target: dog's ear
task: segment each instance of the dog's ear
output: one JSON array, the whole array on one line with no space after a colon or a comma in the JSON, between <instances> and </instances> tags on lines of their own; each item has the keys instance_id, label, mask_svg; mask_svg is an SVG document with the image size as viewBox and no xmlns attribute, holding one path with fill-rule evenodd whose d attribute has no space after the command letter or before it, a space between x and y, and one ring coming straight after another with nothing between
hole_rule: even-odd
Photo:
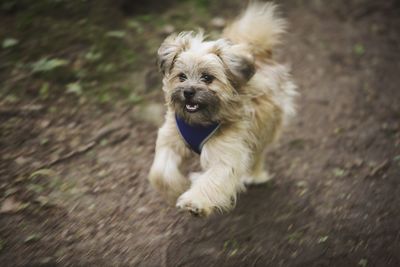
<instances>
[{"instance_id":1,"label":"dog's ear","mask_svg":"<svg viewBox=\"0 0 400 267\"><path fill-rule=\"evenodd\" d=\"M228 41L229 40L221 39L216 42L215 48L215 52L223 62L229 80L235 89L239 89L243 85L254 75L255 71L255 65L253 56L249 52L247 47L243 45L233 44Z\"/></svg>"},{"instance_id":2,"label":"dog's ear","mask_svg":"<svg viewBox=\"0 0 400 267\"><path fill-rule=\"evenodd\" d=\"M189 48L191 40L193 37L193 32L183 32L178 35L173 34L166 38L158 50L158 58L157 62L160 70L164 75L168 73L172 70L174 63L178 55L182 52Z\"/></svg>"}]
</instances>

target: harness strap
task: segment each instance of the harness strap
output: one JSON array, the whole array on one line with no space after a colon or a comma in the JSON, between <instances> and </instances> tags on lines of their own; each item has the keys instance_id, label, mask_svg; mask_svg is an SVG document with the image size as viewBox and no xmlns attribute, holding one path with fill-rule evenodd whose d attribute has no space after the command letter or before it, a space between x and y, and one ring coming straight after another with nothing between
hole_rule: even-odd
<instances>
[{"instance_id":1,"label":"harness strap","mask_svg":"<svg viewBox=\"0 0 400 267\"><path fill-rule=\"evenodd\" d=\"M184 140L188 147L198 154L200 154L203 146L212 136L217 130L220 126L220 123L215 123L207 126L199 125L190 125L181 118L175 115L176 124L181 136Z\"/></svg>"}]
</instances>

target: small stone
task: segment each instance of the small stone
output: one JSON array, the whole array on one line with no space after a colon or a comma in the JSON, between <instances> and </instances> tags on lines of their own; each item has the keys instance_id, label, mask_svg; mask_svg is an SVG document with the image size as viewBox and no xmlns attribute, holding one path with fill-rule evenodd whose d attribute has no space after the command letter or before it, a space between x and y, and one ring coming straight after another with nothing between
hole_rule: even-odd
<instances>
[{"instance_id":1,"label":"small stone","mask_svg":"<svg viewBox=\"0 0 400 267\"><path fill-rule=\"evenodd\" d=\"M42 237L39 234L35 233L33 234L32 234L25 238L24 242L27 243L35 242L39 240Z\"/></svg>"},{"instance_id":2,"label":"small stone","mask_svg":"<svg viewBox=\"0 0 400 267\"><path fill-rule=\"evenodd\" d=\"M361 167L362 166L364 162L363 159L359 158L355 158L357 159L354 159L353 165L356 167Z\"/></svg>"},{"instance_id":3,"label":"small stone","mask_svg":"<svg viewBox=\"0 0 400 267\"><path fill-rule=\"evenodd\" d=\"M137 211L139 214L143 214L148 213L149 209L145 207L141 207L137 209Z\"/></svg>"},{"instance_id":4,"label":"small stone","mask_svg":"<svg viewBox=\"0 0 400 267\"><path fill-rule=\"evenodd\" d=\"M20 209L21 205L21 202L17 201L16 201L14 197L8 197L10 198L6 198L3 202L0 209L0 213L11 213L16 212Z\"/></svg>"},{"instance_id":5,"label":"small stone","mask_svg":"<svg viewBox=\"0 0 400 267\"><path fill-rule=\"evenodd\" d=\"M48 127L50 125L50 121L48 120L43 120L42 122L41 120L40 127L44 129Z\"/></svg>"},{"instance_id":6,"label":"small stone","mask_svg":"<svg viewBox=\"0 0 400 267\"><path fill-rule=\"evenodd\" d=\"M15 159L15 163L17 163L19 165L25 165L28 161L29 163L29 159L22 156L19 157Z\"/></svg>"},{"instance_id":7,"label":"small stone","mask_svg":"<svg viewBox=\"0 0 400 267\"><path fill-rule=\"evenodd\" d=\"M67 128L72 129L73 129L78 125L74 122L72 122L68 124L67 127Z\"/></svg>"},{"instance_id":8,"label":"small stone","mask_svg":"<svg viewBox=\"0 0 400 267\"><path fill-rule=\"evenodd\" d=\"M50 257L46 257L39 259L39 263L42 265L48 264L52 262L52 258Z\"/></svg>"}]
</instances>

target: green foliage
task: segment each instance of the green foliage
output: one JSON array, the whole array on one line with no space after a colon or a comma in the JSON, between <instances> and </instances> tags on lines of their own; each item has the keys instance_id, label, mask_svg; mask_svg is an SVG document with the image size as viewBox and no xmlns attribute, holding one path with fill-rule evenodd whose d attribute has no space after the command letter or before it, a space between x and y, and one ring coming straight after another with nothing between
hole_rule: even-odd
<instances>
[{"instance_id":1,"label":"green foliage","mask_svg":"<svg viewBox=\"0 0 400 267\"><path fill-rule=\"evenodd\" d=\"M236 239L232 239L230 240L226 240L223 245L223 250L224 252L228 252L228 254L230 257L236 255L239 249L239 245Z\"/></svg>"},{"instance_id":2,"label":"green foliage","mask_svg":"<svg viewBox=\"0 0 400 267\"><path fill-rule=\"evenodd\" d=\"M0 239L0 253L2 251L5 246L6 242L4 241L6 240Z\"/></svg>"},{"instance_id":3,"label":"green foliage","mask_svg":"<svg viewBox=\"0 0 400 267\"><path fill-rule=\"evenodd\" d=\"M109 73L113 72L117 69L115 64L111 63L103 63L105 64L101 64L97 66L96 71L102 73Z\"/></svg>"},{"instance_id":4,"label":"green foliage","mask_svg":"<svg viewBox=\"0 0 400 267\"><path fill-rule=\"evenodd\" d=\"M41 194L48 190L52 190L57 189L62 190L64 185L62 182L62 180L56 172L50 169L47 169L43 168L45 169L40 169L32 173L29 177L30 180L33 180L27 185L27 189L37 194Z\"/></svg>"},{"instance_id":5,"label":"green foliage","mask_svg":"<svg viewBox=\"0 0 400 267\"><path fill-rule=\"evenodd\" d=\"M303 235L303 233L299 231L295 232L294 232L288 235L287 238L289 242L292 242L297 241L301 239Z\"/></svg>"},{"instance_id":6,"label":"green foliage","mask_svg":"<svg viewBox=\"0 0 400 267\"><path fill-rule=\"evenodd\" d=\"M40 169L34 172L30 175L29 179L34 179L39 176L45 176L47 177L56 176L56 174L53 170L49 169Z\"/></svg>"},{"instance_id":7,"label":"green foliage","mask_svg":"<svg viewBox=\"0 0 400 267\"><path fill-rule=\"evenodd\" d=\"M69 93L75 94L79 96L80 95L82 94L82 87L79 82L73 82L75 83L71 83L67 85L67 89L66 92Z\"/></svg>"},{"instance_id":8,"label":"green foliage","mask_svg":"<svg viewBox=\"0 0 400 267\"><path fill-rule=\"evenodd\" d=\"M45 99L47 99L49 94L49 84L50 83L46 82L44 83L43 83L39 91L40 98Z\"/></svg>"},{"instance_id":9,"label":"green foliage","mask_svg":"<svg viewBox=\"0 0 400 267\"><path fill-rule=\"evenodd\" d=\"M131 19L127 21L127 26L132 29L133 29L138 33L140 34L144 32L144 28L142 24L136 20L135 19Z\"/></svg>"},{"instance_id":10,"label":"green foliage","mask_svg":"<svg viewBox=\"0 0 400 267\"><path fill-rule=\"evenodd\" d=\"M323 236L318 239L318 243L324 243L328 240L329 236Z\"/></svg>"},{"instance_id":11,"label":"green foliage","mask_svg":"<svg viewBox=\"0 0 400 267\"><path fill-rule=\"evenodd\" d=\"M41 59L31 64L32 72L35 73L44 72L48 72L60 67L67 65L69 63L67 60L55 58L53 59L41 58Z\"/></svg>"},{"instance_id":12,"label":"green foliage","mask_svg":"<svg viewBox=\"0 0 400 267\"><path fill-rule=\"evenodd\" d=\"M96 49L91 49L90 51L85 54L85 56L84 56L87 61L92 62L97 61L104 55L100 52L95 50Z\"/></svg>"},{"instance_id":13,"label":"green foliage","mask_svg":"<svg viewBox=\"0 0 400 267\"><path fill-rule=\"evenodd\" d=\"M14 187L7 189L4 194L4 197L6 197L10 196L14 194L18 191L18 189Z\"/></svg>"},{"instance_id":14,"label":"green foliage","mask_svg":"<svg viewBox=\"0 0 400 267\"><path fill-rule=\"evenodd\" d=\"M2 48L5 49L10 48L17 45L20 42L16 39L12 38L7 38L3 40L2 44Z\"/></svg>"},{"instance_id":15,"label":"green foliage","mask_svg":"<svg viewBox=\"0 0 400 267\"><path fill-rule=\"evenodd\" d=\"M195 3L197 6L197 7L201 8L206 9L210 6L210 0L196 0Z\"/></svg>"},{"instance_id":16,"label":"green foliage","mask_svg":"<svg viewBox=\"0 0 400 267\"><path fill-rule=\"evenodd\" d=\"M124 38L126 34L125 31L110 31L106 33L107 38L108 37L117 38Z\"/></svg>"},{"instance_id":17,"label":"green foliage","mask_svg":"<svg viewBox=\"0 0 400 267\"><path fill-rule=\"evenodd\" d=\"M291 140L288 144L290 148L299 149L300 149L300 150L305 148L305 140L300 138L295 139Z\"/></svg>"},{"instance_id":18,"label":"green foliage","mask_svg":"<svg viewBox=\"0 0 400 267\"><path fill-rule=\"evenodd\" d=\"M367 259L360 259L360 262L359 260L358 265L362 267L366 267L368 263Z\"/></svg>"},{"instance_id":19,"label":"green foliage","mask_svg":"<svg viewBox=\"0 0 400 267\"><path fill-rule=\"evenodd\" d=\"M43 186L39 184L29 184L28 186L27 184L27 189L30 191L34 192L38 194L42 193L44 190L45 189L44 186Z\"/></svg>"},{"instance_id":20,"label":"green foliage","mask_svg":"<svg viewBox=\"0 0 400 267\"><path fill-rule=\"evenodd\" d=\"M133 103L134 104L141 102L143 99L143 97L138 95L134 93L131 93L128 98L129 102Z\"/></svg>"},{"instance_id":21,"label":"green foliage","mask_svg":"<svg viewBox=\"0 0 400 267\"><path fill-rule=\"evenodd\" d=\"M365 47L361 44L357 43L359 44L355 44L353 48L354 53L359 56L363 55L365 52Z\"/></svg>"},{"instance_id":22,"label":"green foliage","mask_svg":"<svg viewBox=\"0 0 400 267\"><path fill-rule=\"evenodd\" d=\"M98 98L99 102L104 103L106 103L110 101L111 100L111 96L108 92L104 92L100 94Z\"/></svg>"},{"instance_id":23,"label":"green foliage","mask_svg":"<svg viewBox=\"0 0 400 267\"><path fill-rule=\"evenodd\" d=\"M136 17L139 21L146 22L151 22L154 18L154 16L150 14L146 14L144 15L140 15Z\"/></svg>"},{"instance_id":24,"label":"green foliage","mask_svg":"<svg viewBox=\"0 0 400 267\"><path fill-rule=\"evenodd\" d=\"M10 94L5 97L5 101L11 103L16 103L19 99L18 97L13 94Z\"/></svg>"},{"instance_id":25,"label":"green foliage","mask_svg":"<svg viewBox=\"0 0 400 267\"><path fill-rule=\"evenodd\" d=\"M40 234L35 233L33 234L32 234L25 238L24 242L27 243L34 242L40 240L41 237Z\"/></svg>"},{"instance_id":26,"label":"green foliage","mask_svg":"<svg viewBox=\"0 0 400 267\"><path fill-rule=\"evenodd\" d=\"M21 83L28 80L39 87L38 97L42 100L46 100L59 94L68 93L76 95L81 99L92 100L103 103L121 99L130 104L137 104L146 98L146 94L140 92L140 88L146 87L143 80L136 81L132 87L132 73L140 72L153 68L156 52L167 32L164 27L169 24L175 31L194 29L199 26L205 27L209 24L210 14L208 10L214 5L212 1L206 0L182 0L177 9L172 9L164 13L147 13L137 14L127 17L114 15L113 21L104 16L104 3L99 3L99 8L94 9L89 17L86 11L90 5L85 1L45 0L36 2L13 0L5 0L0 6L7 10L18 8L14 18L15 26L5 30L3 36L0 40L0 50L7 49L4 60L4 65L8 67L10 72L14 71L17 77L27 75L27 77L17 81L13 88L18 88L12 92L17 97L24 97L28 89ZM23 39L19 40L20 36L16 32L24 32ZM133 89L129 91L117 90L126 87ZM68 11L68 16L60 15ZM186 19L191 16L191 20Z\"/></svg>"},{"instance_id":27,"label":"green foliage","mask_svg":"<svg viewBox=\"0 0 400 267\"><path fill-rule=\"evenodd\" d=\"M346 173L346 171L340 168L334 168L332 172L333 172L333 174L337 177L341 177L345 175Z\"/></svg>"}]
</instances>

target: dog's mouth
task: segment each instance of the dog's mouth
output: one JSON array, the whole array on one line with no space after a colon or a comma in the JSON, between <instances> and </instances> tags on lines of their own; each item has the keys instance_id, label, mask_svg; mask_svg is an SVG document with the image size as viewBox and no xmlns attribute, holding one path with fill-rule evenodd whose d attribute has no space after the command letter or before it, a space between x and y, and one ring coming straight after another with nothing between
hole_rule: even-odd
<instances>
[{"instance_id":1,"label":"dog's mouth","mask_svg":"<svg viewBox=\"0 0 400 267\"><path fill-rule=\"evenodd\" d=\"M195 103L186 103L185 106L185 110L190 113L192 113L196 112L200 109L200 105Z\"/></svg>"}]
</instances>

